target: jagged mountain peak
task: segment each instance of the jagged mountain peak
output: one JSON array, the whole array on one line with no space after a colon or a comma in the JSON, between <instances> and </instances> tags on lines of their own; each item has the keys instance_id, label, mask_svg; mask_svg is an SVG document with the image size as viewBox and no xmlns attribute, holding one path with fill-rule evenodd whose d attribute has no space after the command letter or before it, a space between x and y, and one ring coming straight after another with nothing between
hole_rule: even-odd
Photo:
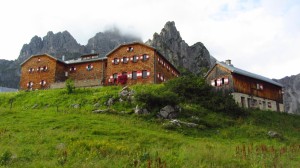
<instances>
[{"instance_id":1,"label":"jagged mountain peak","mask_svg":"<svg viewBox=\"0 0 300 168\"><path fill-rule=\"evenodd\" d=\"M121 44L136 41L141 41L141 39L132 35L127 34L123 34L118 28L112 28L112 29L97 33L95 36L88 40L88 44L86 46L86 51L89 52L93 50L96 52L100 54L100 56L105 56L108 52L112 50L117 46Z\"/></svg>"},{"instance_id":2,"label":"jagged mountain peak","mask_svg":"<svg viewBox=\"0 0 300 168\"><path fill-rule=\"evenodd\" d=\"M210 55L208 51L205 46L201 42L197 43L190 47L182 38L179 31L177 29L174 21L168 21L164 26L160 33L154 33L152 40L148 40L146 43L152 46L157 49L174 65L179 68L184 68L190 71L195 74L203 74L211 66Z\"/></svg>"},{"instance_id":3,"label":"jagged mountain peak","mask_svg":"<svg viewBox=\"0 0 300 168\"><path fill-rule=\"evenodd\" d=\"M175 25L175 22L173 21L168 21L165 25L163 29L161 30L160 37L161 35L164 39L169 40L174 40L181 41L182 39L180 33L177 29Z\"/></svg>"}]
</instances>

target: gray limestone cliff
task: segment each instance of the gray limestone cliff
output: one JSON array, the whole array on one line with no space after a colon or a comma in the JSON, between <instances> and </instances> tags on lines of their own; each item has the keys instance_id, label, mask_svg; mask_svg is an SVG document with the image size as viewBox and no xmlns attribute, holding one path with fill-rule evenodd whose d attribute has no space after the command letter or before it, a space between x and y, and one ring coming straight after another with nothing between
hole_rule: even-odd
<instances>
[{"instance_id":1,"label":"gray limestone cliff","mask_svg":"<svg viewBox=\"0 0 300 168\"><path fill-rule=\"evenodd\" d=\"M17 61L21 63L22 62L28 58L33 55L47 53L54 56L61 58L62 55L66 55L66 59L69 59L80 56L85 51L85 47L79 44L68 31L60 32L59 32L55 34L51 31L49 31L46 36L43 37L43 39L37 36L34 36L31 40L29 44L24 44L20 52L20 54L17 60Z\"/></svg>"},{"instance_id":2,"label":"gray limestone cliff","mask_svg":"<svg viewBox=\"0 0 300 168\"><path fill-rule=\"evenodd\" d=\"M285 111L289 113L291 113L300 114L300 74L296 75L293 75L289 77L285 77L281 79L277 80L280 83L284 86L284 99Z\"/></svg>"},{"instance_id":3,"label":"gray limestone cliff","mask_svg":"<svg viewBox=\"0 0 300 168\"><path fill-rule=\"evenodd\" d=\"M153 39L146 42L148 45L152 46L158 50L162 54L173 64L179 69L184 68L190 71L195 74L202 74L206 73L209 68L214 64L215 59L210 56L209 52L204 45L200 41L190 46L182 39L179 32L176 28L174 22L167 22L162 30L161 30L160 34L156 33L153 35Z\"/></svg>"},{"instance_id":4,"label":"gray limestone cliff","mask_svg":"<svg viewBox=\"0 0 300 168\"><path fill-rule=\"evenodd\" d=\"M89 52L93 51L92 50L99 54L100 56L104 56L109 52L119 45L125 43L136 41L142 42L140 41L142 40L138 37L135 37L131 35L122 35L120 31L118 29L114 28L114 29L109 30L102 33L102 32L97 33L95 36L88 40L88 44L86 46L86 50Z\"/></svg>"}]
</instances>

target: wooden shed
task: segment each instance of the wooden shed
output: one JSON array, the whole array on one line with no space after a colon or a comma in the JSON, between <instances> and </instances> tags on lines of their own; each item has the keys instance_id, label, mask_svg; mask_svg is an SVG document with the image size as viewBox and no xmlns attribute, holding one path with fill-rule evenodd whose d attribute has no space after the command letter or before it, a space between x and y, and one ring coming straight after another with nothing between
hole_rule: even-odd
<instances>
[{"instance_id":1,"label":"wooden shed","mask_svg":"<svg viewBox=\"0 0 300 168\"><path fill-rule=\"evenodd\" d=\"M264 110L268 110L284 112L283 95L283 86L279 83L266 77L249 72L235 67L232 65L230 60L228 60L224 62L217 62L209 71L205 76L206 82L215 88L215 90L220 91L226 94L231 94L235 100L241 107L250 108L258 108Z\"/></svg>"}]
</instances>

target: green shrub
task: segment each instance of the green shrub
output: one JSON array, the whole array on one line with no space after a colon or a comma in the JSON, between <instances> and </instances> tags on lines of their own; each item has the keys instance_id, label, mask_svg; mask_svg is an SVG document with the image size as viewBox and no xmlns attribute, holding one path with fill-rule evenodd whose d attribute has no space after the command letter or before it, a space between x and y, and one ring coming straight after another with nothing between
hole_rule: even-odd
<instances>
[{"instance_id":1,"label":"green shrub","mask_svg":"<svg viewBox=\"0 0 300 168\"><path fill-rule=\"evenodd\" d=\"M210 98L202 102L201 104L205 107L216 112L221 112L228 115L235 117L243 116L246 115L246 111L242 108L238 106L238 105L233 98L232 95L220 93L221 92L214 92L214 94L212 94Z\"/></svg>"},{"instance_id":2,"label":"green shrub","mask_svg":"<svg viewBox=\"0 0 300 168\"><path fill-rule=\"evenodd\" d=\"M141 103L146 107L150 109L159 108L160 108L166 105L177 105L179 102L178 96L176 93L166 90L163 88L161 89L151 89L145 90L136 94L136 100Z\"/></svg>"},{"instance_id":3,"label":"green shrub","mask_svg":"<svg viewBox=\"0 0 300 168\"><path fill-rule=\"evenodd\" d=\"M0 157L0 165L8 165L11 160L12 154L8 149L7 151L6 151L3 153L2 154Z\"/></svg>"},{"instance_id":4,"label":"green shrub","mask_svg":"<svg viewBox=\"0 0 300 168\"><path fill-rule=\"evenodd\" d=\"M209 85L208 86L203 78L192 75L188 75L190 76L184 76L177 78L171 80L165 83L165 87L172 92L173 92L179 95L180 99L185 101L196 102L202 101L208 98L211 94L210 94L212 89Z\"/></svg>"},{"instance_id":5,"label":"green shrub","mask_svg":"<svg viewBox=\"0 0 300 168\"><path fill-rule=\"evenodd\" d=\"M75 89L74 81L70 79L67 79L65 85L66 83L66 89L68 94L73 93Z\"/></svg>"}]
</instances>

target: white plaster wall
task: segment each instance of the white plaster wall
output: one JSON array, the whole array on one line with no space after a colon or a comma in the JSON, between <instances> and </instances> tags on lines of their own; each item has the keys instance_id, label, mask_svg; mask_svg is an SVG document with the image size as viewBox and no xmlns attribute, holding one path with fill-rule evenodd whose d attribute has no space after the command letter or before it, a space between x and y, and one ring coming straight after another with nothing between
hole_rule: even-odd
<instances>
[{"instance_id":1,"label":"white plaster wall","mask_svg":"<svg viewBox=\"0 0 300 168\"><path fill-rule=\"evenodd\" d=\"M258 108L264 110L278 111L277 110L276 101L262 98L253 96L252 98L256 100L257 102L254 107L254 108ZM249 108L248 105L248 98L251 98L251 96L246 94L240 93L238 93L234 92L236 93L231 93L231 94L237 103L241 106L242 106L241 97L245 97L245 108ZM279 106L280 112L284 112L284 105L280 103ZM268 103L270 102L271 103L271 107L268 107ZM263 101L265 102L265 106L264 108Z\"/></svg>"}]
</instances>

